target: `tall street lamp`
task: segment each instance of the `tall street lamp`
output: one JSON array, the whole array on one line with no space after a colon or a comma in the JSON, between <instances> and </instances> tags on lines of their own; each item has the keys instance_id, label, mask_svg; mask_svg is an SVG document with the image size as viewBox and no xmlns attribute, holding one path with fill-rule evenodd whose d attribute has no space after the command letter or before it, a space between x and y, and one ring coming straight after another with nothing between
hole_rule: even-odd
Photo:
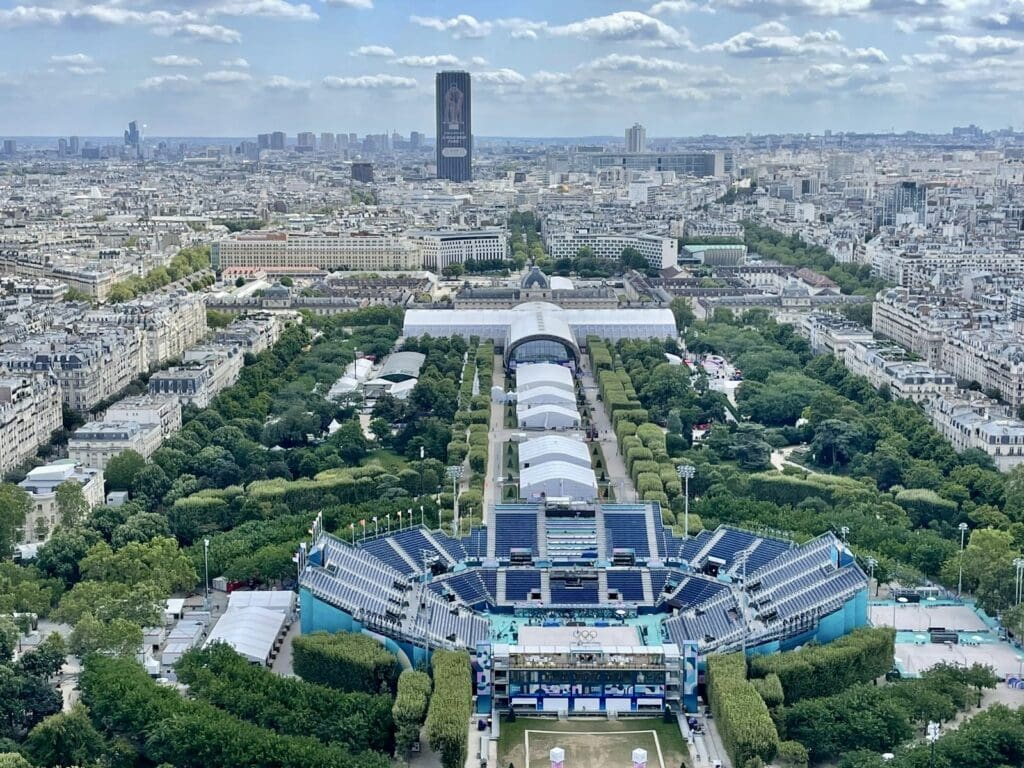
<instances>
[{"instance_id":1,"label":"tall street lamp","mask_svg":"<svg viewBox=\"0 0 1024 768\"><path fill-rule=\"evenodd\" d=\"M968 526L966 522L961 522L958 527L960 534L959 570L958 583L958 589L957 596L960 597L962 592L963 570L963 561L965 542L965 536L968 529Z\"/></svg>"},{"instance_id":2,"label":"tall street lamp","mask_svg":"<svg viewBox=\"0 0 1024 768\"><path fill-rule=\"evenodd\" d=\"M927 726L926 738L930 745L930 768L934 768L935 760L935 744L939 737L941 728L940 722L930 721Z\"/></svg>"},{"instance_id":3,"label":"tall street lamp","mask_svg":"<svg viewBox=\"0 0 1024 768\"><path fill-rule=\"evenodd\" d=\"M459 529L458 489L459 481L463 475L464 469L462 465L452 465L447 468L447 474L453 485L453 529L457 537Z\"/></svg>"},{"instance_id":4,"label":"tall street lamp","mask_svg":"<svg viewBox=\"0 0 1024 768\"><path fill-rule=\"evenodd\" d=\"M850 532L850 528L844 525L840 528L840 532L842 540L845 546L848 542L847 543L848 536Z\"/></svg>"},{"instance_id":5,"label":"tall street lamp","mask_svg":"<svg viewBox=\"0 0 1024 768\"><path fill-rule=\"evenodd\" d=\"M695 466L690 464L681 464L677 466L677 472L681 480L683 480L685 485L684 500L684 537L689 538L689 523L688 518L689 496L688 486L690 481L695 475Z\"/></svg>"},{"instance_id":6,"label":"tall street lamp","mask_svg":"<svg viewBox=\"0 0 1024 768\"><path fill-rule=\"evenodd\" d=\"M868 557L866 561L869 568L869 584L874 581L874 572L875 568L878 564L878 561L873 557ZM876 585L876 596L878 592L877 585Z\"/></svg>"},{"instance_id":7,"label":"tall street lamp","mask_svg":"<svg viewBox=\"0 0 1024 768\"><path fill-rule=\"evenodd\" d=\"M210 541L207 537L204 540L204 568L205 580L204 607L208 610L209 608L209 578L208 557Z\"/></svg>"},{"instance_id":8,"label":"tall street lamp","mask_svg":"<svg viewBox=\"0 0 1024 768\"><path fill-rule=\"evenodd\" d=\"M1022 599L1022 590L1024 590L1024 558L1017 557L1013 560L1013 564L1016 570L1016 589L1015 593L1016 599L1016 604L1020 603Z\"/></svg>"}]
</instances>

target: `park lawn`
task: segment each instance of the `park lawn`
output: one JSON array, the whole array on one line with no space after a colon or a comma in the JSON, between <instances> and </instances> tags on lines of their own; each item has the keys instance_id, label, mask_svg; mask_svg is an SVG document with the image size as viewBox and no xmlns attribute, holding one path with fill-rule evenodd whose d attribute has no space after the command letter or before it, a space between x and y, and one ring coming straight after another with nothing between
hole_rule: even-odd
<instances>
[{"instance_id":1,"label":"park lawn","mask_svg":"<svg viewBox=\"0 0 1024 768\"><path fill-rule=\"evenodd\" d=\"M633 749L640 747L648 751L648 768L675 768L688 763L686 745L675 722L664 724L660 718L640 719L626 718L615 721L592 719L561 721L555 719L518 717L513 724L502 718L498 748L498 766L502 768L512 765L516 768L548 768L550 749L557 746L565 750L565 768L629 767ZM529 731L529 763L526 754L527 731Z\"/></svg>"},{"instance_id":2,"label":"park lawn","mask_svg":"<svg viewBox=\"0 0 1024 768\"><path fill-rule=\"evenodd\" d=\"M396 474L401 470L407 468L408 464L406 459L390 450L382 448L369 452L360 463L363 466L375 463L379 465L392 474Z\"/></svg>"}]
</instances>

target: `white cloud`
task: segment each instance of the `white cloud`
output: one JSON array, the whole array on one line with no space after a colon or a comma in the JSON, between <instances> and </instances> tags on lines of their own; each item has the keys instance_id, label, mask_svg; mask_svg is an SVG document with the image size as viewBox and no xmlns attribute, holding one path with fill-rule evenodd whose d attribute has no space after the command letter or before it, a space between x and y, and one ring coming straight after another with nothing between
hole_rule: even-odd
<instances>
[{"instance_id":1,"label":"white cloud","mask_svg":"<svg viewBox=\"0 0 1024 768\"><path fill-rule=\"evenodd\" d=\"M235 44L241 42L241 35L238 31L220 25L200 24L187 24L181 27L171 30L173 34L197 40L225 44Z\"/></svg>"},{"instance_id":2,"label":"white cloud","mask_svg":"<svg viewBox=\"0 0 1024 768\"><path fill-rule=\"evenodd\" d=\"M888 63L889 60L887 55L879 49L874 47L869 47L865 48L857 48L845 51L843 54L849 58L859 61L882 64Z\"/></svg>"},{"instance_id":3,"label":"white cloud","mask_svg":"<svg viewBox=\"0 0 1024 768\"><path fill-rule=\"evenodd\" d=\"M842 44L842 37L837 30L810 31L802 35L793 34L784 24L773 21L758 26L748 31L741 32L722 42L705 45L705 50L725 53L731 56L743 58L785 58L833 56L868 63L883 64L888 62L888 57L882 50L873 47L852 49Z\"/></svg>"},{"instance_id":4,"label":"white cloud","mask_svg":"<svg viewBox=\"0 0 1024 768\"><path fill-rule=\"evenodd\" d=\"M12 27L32 25L58 25L68 16L65 11L53 8L19 5L11 9L0 9L0 27Z\"/></svg>"},{"instance_id":5,"label":"white cloud","mask_svg":"<svg viewBox=\"0 0 1024 768\"><path fill-rule=\"evenodd\" d=\"M410 67L427 68L449 67L458 66L462 64L461 60L456 56L449 54L443 54L441 55L434 55L418 56L414 55L404 56L394 59L392 63Z\"/></svg>"},{"instance_id":6,"label":"white cloud","mask_svg":"<svg viewBox=\"0 0 1024 768\"><path fill-rule=\"evenodd\" d=\"M226 0L211 8L208 13L213 16L221 15L237 17L248 17L255 16L304 21L316 21L320 16L306 3L295 4L282 0Z\"/></svg>"},{"instance_id":7,"label":"white cloud","mask_svg":"<svg viewBox=\"0 0 1024 768\"><path fill-rule=\"evenodd\" d=\"M920 53L904 55L901 57L903 62L908 66L917 66L932 67L949 63L952 59L948 54L942 53Z\"/></svg>"},{"instance_id":8,"label":"white cloud","mask_svg":"<svg viewBox=\"0 0 1024 768\"><path fill-rule=\"evenodd\" d=\"M374 4L373 0L324 0L327 5L331 6L358 9L369 10L374 8Z\"/></svg>"},{"instance_id":9,"label":"white cloud","mask_svg":"<svg viewBox=\"0 0 1024 768\"><path fill-rule=\"evenodd\" d=\"M192 67L201 66L202 62L198 58L174 55L152 57L152 62L158 66L169 67Z\"/></svg>"},{"instance_id":10,"label":"white cloud","mask_svg":"<svg viewBox=\"0 0 1024 768\"><path fill-rule=\"evenodd\" d=\"M638 55L611 54L593 61L584 66L591 69L610 71L621 71L647 73L668 72L684 72L690 70L691 66L681 62L655 57L649 57Z\"/></svg>"},{"instance_id":11,"label":"white cloud","mask_svg":"<svg viewBox=\"0 0 1024 768\"><path fill-rule=\"evenodd\" d=\"M58 64L81 65L91 64L94 60L92 57L83 53L74 53L76 54L58 55L51 55L50 62Z\"/></svg>"},{"instance_id":12,"label":"white cloud","mask_svg":"<svg viewBox=\"0 0 1024 768\"><path fill-rule=\"evenodd\" d=\"M233 68L248 69L250 65L246 58L238 57L237 58L224 60L220 62L222 67Z\"/></svg>"},{"instance_id":13,"label":"white cloud","mask_svg":"<svg viewBox=\"0 0 1024 768\"><path fill-rule=\"evenodd\" d=\"M560 84L572 81L573 79L572 75L565 73L561 73L541 70L533 74L532 79L539 84L550 85Z\"/></svg>"},{"instance_id":14,"label":"white cloud","mask_svg":"<svg viewBox=\"0 0 1024 768\"><path fill-rule=\"evenodd\" d=\"M650 7L648 13L652 15L687 13L698 8L698 5L690 0L661 0Z\"/></svg>"},{"instance_id":15,"label":"white cloud","mask_svg":"<svg viewBox=\"0 0 1024 768\"><path fill-rule=\"evenodd\" d=\"M776 18L781 15L790 16L848 16L855 15L868 11L872 5L871 0L715 0L716 7L723 10L734 10L755 13L768 17Z\"/></svg>"},{"instance_id":16,"label":"white cloud","mask_svg":"<svg viewBox=\"0 0 1024 768\"><path fill-rule=\"evenodd\" d=\"M451 18L445 19L434 17L410 16L410 22L420 26L444 32L449 32L455 39L470 38L480 38L489 35L493 28L493 23L485 21L480 21L468 14L460 14Z\"/></svg>"},{"instance_id":17,"label":"white cloud","mask_svg":"<svg viewBox=\"0 0 1024 768\"><path fill-rule=\"evenodd\" d=\"M499 85L518 85L526 82L526 78L518 72L509 68L503 68L495 70L473 73L473 79L478 82Z\"/></svg>"},{"instance_id":18,"label":"white cloud","mask_svg":"<svg viewBox=\"0 0 1024 768\"><path fill-rule=\"evenodd\" d=\"M529 29L518 29L512 31L509 36L513 39L521 39L538 40L538 34L535 30Z\"/></svg>"},{"instance_id":19,"label":"white cloud","mask_svg":"<svg viewBox=\"0 0 1024 768\"><path fill-rule=\"evenodd\" d=\"M263 83L263 87L268 90L294 92L307 91L310 87L309 81L297 81L285 76L276 75L269 78Z\"/></svg>"},{"instance_id":20,"label":"white cloud","mask_svg":"<svg viewBox=\"0 0 1024 768\"><path fill-rule=\"evenodd\" d=\"M489 63L484 57L478 56L472 56L469 62L476 66L485 66Z\"/></svg>"},{"instance_id":21,"label":"white cloud","mask_svg":"<svg viewBox=\"0 0 1024 768\"><path fill-rule=\"evenodd\" d=\"M189 78L183 74L176 74L172 75L166 75L147 78L140 83L140 88L149 90L181 85L190 82Z\"/></svg>"},{"instance_id":22,"label":"white cloud","mask_svg":"<svg viewBox=\"0 0 1024 768\"><path fill-rule=\"evenodd\" d=\"M1011 54L1020 51L1024 46L1024 41L1012 38L986 35L978 37L954 35L941 35L932 42L934 46L948 49L967 56L998 56Z\"/></svg>"},{"instance_id":23,"label":"white cloud","mask_svg":"<svg viewBox=\"0 0 1024 768\"><path fill-rule=\"evenodd\" d=\"M394 56L395 52L391 47L380 45L363 45L351 52L350 55L357 56L386 57Z\"/></svg>"},{"instance_id":24,"label":"white cloud","mask_svg":"<svg viewBox=\"0 0 1024 768\"><path fill-rule=\"evenodd\" d=\"M386 74L376 74L350 77L330 76L324 78L323 83L325 87L332 89L408 89L417 87L417 81L413 78L397 76Z\"/></svg>"},{"instance_id":25,"label":"white cloud","mask_svg":"<svg viewBox=\"0 0 1024 768\"><path fill-rule=\"evenodd\" d=\"M216 70L205 74L202 78L203 82L214 84L232 84L249 81L253 78L248 73L235 70Z\"/></svg>"},{"instance_id":26,"label":"white cloud","mask_svg":"<svg viewBox=\"0 0 1024 768\"><path fill-rule=\"evenodd\" d=\"M561 26L550 27L549 32L556 36L608 41L635 41L661 47L691 47L687 35L684 31L676 29L653 17L643 13L634 11L622 11L599 17L593 17Z\"/></svg>"},{"instance_id":27,"label":"white cloud","mask_svg":"<svg viewBox=\"0 0 1024 768\"><path fill-rule=\"evenodd\" d=\"M107 70L100 66L81 66L75 65L73 66L69 66L66 71L71 75L80 76L87 76L101 74Z\"/></svg>"}]
</instances>

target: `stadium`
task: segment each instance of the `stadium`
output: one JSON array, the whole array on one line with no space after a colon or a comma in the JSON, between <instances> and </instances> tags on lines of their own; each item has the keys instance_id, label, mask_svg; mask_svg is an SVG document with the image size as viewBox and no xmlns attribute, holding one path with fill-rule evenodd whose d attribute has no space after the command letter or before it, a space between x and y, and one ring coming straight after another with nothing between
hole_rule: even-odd
<instances>
[{"instance_id":1,"label":"stadium","mask_svg":"<svg viewBox=\"0 0 1024 768\"><path fill-rule=\"evenodd\" d=\"M424 662L434 648L467 649L472 655L478 712L655 714L666 708L695 712L702 660L707 654L745 649L749 653L773 653L813 641L826 643L867 623L868 597L867 579L842 541L829 532L803 544L724 526L682 540L664 527L658 502L600 504L547 498L539 503L496 504L481 526L462 539L418 525L349 543L323 531L319 518L313 526L311 543L300 548L298 559L302 633L320 630L362 632L375 637L408 664Z\"/></svg>"}]
</instances>

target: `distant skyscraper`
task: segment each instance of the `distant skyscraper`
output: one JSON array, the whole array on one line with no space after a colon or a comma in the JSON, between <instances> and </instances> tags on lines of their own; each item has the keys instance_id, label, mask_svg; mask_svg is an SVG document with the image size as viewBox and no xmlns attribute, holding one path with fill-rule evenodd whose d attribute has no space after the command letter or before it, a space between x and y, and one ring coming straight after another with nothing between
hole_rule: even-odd
<instances>
[{"instance_id":1,"label":"distant skyscraper","mask_svg":"<svg viewBox=\"0 0 1024 768\"><path fill-rule=\"evenodd\" d=\"M297 134L297 148L304 148L315 149L316 143L315 133L310 132L301 132Z\"/></svg>"},{"instance_id":2,"label":"distant skyscraper","mask_svg":"<svg viewBox=\"0 0 1024 768\"><path fill-rule=\"evenodd\" d=\"M78 136L71 136L69 140L69 151L70 155L75 156L79 155L80 151L80 140Z\"/></svg>"},{"instance_id":3,"label":"distant skyscraper","mask_svg":"<svg viewBox=\"0 0 1024 768\"><path fill-rule=\"evenodd\" d=\"M625 146L626 152L633 153L641 153L646 151L646 129L637 122L631 128L627 128L625 132Z\"/></svg>"},{"instance_id":4,"label":"distant skyscraper","mask_svg":"<svg viewBox=\"0 0 1024 768\"><path fill-rule=\"evenodd\" d=\"M348 142L349 146L353 146L358 144L358 133L348 133Z\"/></svg>"},{"instance_id":5,"label":"distant skyscraper","mask_svg":"<svg viewBox=\"0 0 1024 768\"><path fill-rule=\"evenodd\" d=\"M463 182L472 180L472 155L471 82L470 73L463 71L444 71L436 74L437 178Z\"/></svg>"},{"instance_id":6,"label":"distant skyscraper","mask_svg":"<svg viewBox=\"0 0 1024 768\"><path fill-rule=\"evenodd\" d=\"M335 134L330 132L322 132L320 135L320 150L323 152L333 152L335 148Z\"/></svg>"},{"instance_id":7,"label":"distant skyscraper","mask_svg":"<svg viewBox=\"0 0 1024 768\"><path fill-rule=\"evenodd\" d=\"M257 139L257 145L260 150L269 149L271 148L271 134L267 133L258 134Z\"/></svg>"},{"instance_id":8,"label":"distant skyscraper","mask_svg":"<svg viewBox=\"0 0 1024 768\"><path fill-rule=\"evenodd\" d=\"M67 155L68 149L68 143L66 139L60 138L58 141L58 155L63 156Z\"/></svg>"},{"instance_id":9,"label":"distant skyscraper","mask_svg":"<svg viewBox=\"0 0 1024 768\"><path fill-rule=\"evenodd\" d=\"M352 180L367 183L373 183L373 164L369 162L353 162L351 168L351 174Z\"/></svg>"},{"instance_id":10,"label":"distant skyscraper","mask_svg":"<svg viewBox=\"0 0 1024 768\"><path fill-rule=\"evenodd\" d=\"M141 157L141 137L138 129L138 125L136 121L132 121L128 124L128 128L124 133L124 145L133 148L137 157Z\"/></svg>"},{"instance_id":11,"label":"distant skyscraper","mask_svg":"<svg viewBox=\"0 0 1024 768\"><path fill-rule=\"evenodd\" d=\"M17 152L16 141L13 139L5 139L3 143L3 154L8 157L13 157Z\"/></svg>"},{"instance_id":12,"label":"distant skyscraper","mask_svg":"<svg viewBox=\"0 0 1024 768\"><path fill-rule=\"evenodd\" d=\"M418 131L412 131L410 134L410 149L419 149L423 144L424 135Z\"/></svg>"},{"instance_id":13,"label":"distant skyscraper","mask_svg":"<svg viewBox=\"0 0 1024 768\"><path fill-rule=\"evenodd\" d=\"M276 131L271 134L271 150L285 150L286 137L284 132Z\"/></svg>"}]
</instances>

